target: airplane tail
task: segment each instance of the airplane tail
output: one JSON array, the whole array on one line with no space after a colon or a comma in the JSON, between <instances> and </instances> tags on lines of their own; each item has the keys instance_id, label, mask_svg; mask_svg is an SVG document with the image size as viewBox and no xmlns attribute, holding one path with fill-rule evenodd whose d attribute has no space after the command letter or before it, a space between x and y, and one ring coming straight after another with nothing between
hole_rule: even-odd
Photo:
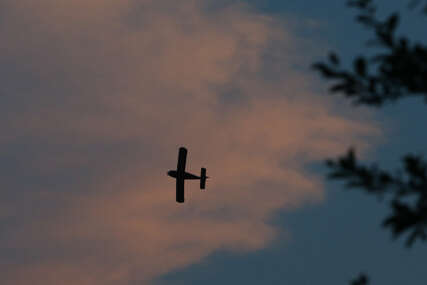
<instances>
[{"instance_id":1,"label":"airplane tail","mask_svg":"<svg viewBox=\"0 0 427 285\"><path fill-rule=\"evenodd\" d=\"M200 189L205 189L206 183L206 179L210 177L207 177L206 174L206 168L201 168L200 183Z\"/></svg>"}]
</instances>

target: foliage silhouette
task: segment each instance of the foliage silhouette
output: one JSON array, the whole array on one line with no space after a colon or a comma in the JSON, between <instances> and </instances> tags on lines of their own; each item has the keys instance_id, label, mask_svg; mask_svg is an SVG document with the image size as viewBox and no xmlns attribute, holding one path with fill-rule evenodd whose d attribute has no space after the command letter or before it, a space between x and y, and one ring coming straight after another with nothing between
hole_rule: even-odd
<instances>
[{"instance_id":1,"label":"foliage silhouette","mask_svg":"<svg viewBox=\"0 0 427 285\"><path fill-rule=\"evenodd\" d=\"M427 59L427 47L420 43L413 43L406 37L397 37L395 33L399 20L399 13L393 13L384 20L376 19L376 7L371 0L348 1L349 6L358 8L361 12L355 19L360 23L375 32L375 38L366 42L370 46L377 46L383 49L372 57L360 56L353 60L353 70L347 70L340 67L340 60L337 54L332 51L329 55L329 63L316 63L312 66L321 73L325 78L337 81L329 90L333 93L342 93L351 99L356 104L362 104L379 107L387 102L396 100L406 96L421 96L427 101Z\"/></svg>"},{"instance_id":2,"label":"foliage silhouette","mask_svg":"<svg viewBox=\"0 0 427 285\"><path fill-rule=\"evenodd\" d=\"M350 149L346 155L335 160L327 160L327 164L331 171L328 178L345 180L347 188L360 188L368 193L382 198L386 195L392 195L391 204L393 213L384 220L383 225L391 229L395 238L407 231L409 235L406 241L406 245L411 246L418 239L425 241L427 237L427 164L420 157L413 155L406 155L403 160L404 167L403 171L398 171L394 176L386 171L379 169L376 165L366 166L359 164L356 160L354 150Z\"/></svg>"},{"instance_id":3,"label":"foliage silhouette","mask_svg":"<svg viewBox=\"0 0 427 285\"><path fill-rule=\"evenodd\" d=\"M330 53L326 62L316 62L312 67L328 80L334 81L329 91L333 94L339 93L350 99L356 105L379 107L405 97L422 97L427 104L427 47L421 43L412 41L405 36L396 36L396 30L401 16L396 12L381 20L376 16L377 8L372 0L350 0L346 3L359 11L356 19L361 25L374 32L374 38L367 42L367 46L379 48L373 56L359 56L353 59L353 67L348 69L341 67L339 57L335 52ZM375 164L368 166L364 165L357 161L354 149L350 149L346 154L336 159L327 159L326 164L330 170L328 177L332 179L345 181L347 188L361 189L367 193L382 198L389 198L392 213L384 219L383 226L391 231L394 238L407 234L406 246L410 247L417 241L425 242L427 238L427 163L421 155L408 154L403 157L403 167L393 173L383 170ZM368 284L368 278L362 274L359 278L351 282L352 285ZM415 0L409 2L410 9L418 7L425 1ZM427 2L422 6L422 12L427 15Z\"/></svg>"}]
</instances>

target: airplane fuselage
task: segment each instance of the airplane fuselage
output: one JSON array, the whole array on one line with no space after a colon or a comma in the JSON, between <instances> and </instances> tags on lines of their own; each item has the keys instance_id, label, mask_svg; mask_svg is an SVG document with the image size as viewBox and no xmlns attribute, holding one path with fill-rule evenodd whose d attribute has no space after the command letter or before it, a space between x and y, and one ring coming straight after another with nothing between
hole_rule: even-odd
<instances>
[{"instance_id":1,"label":"airplane fuselage","mask_svg":"<svg viewBox=\"0 0 427 285\"><path fill-rule=\"evenodd\" d=\"M197 180L195 179L200 179L200 177L190 173L186 172L185 172L182 174L179 172L175 170L171 170L167 172L168 175L174 178L185 179L185 180L192 179Z\"/></svg>"}]
</instances>

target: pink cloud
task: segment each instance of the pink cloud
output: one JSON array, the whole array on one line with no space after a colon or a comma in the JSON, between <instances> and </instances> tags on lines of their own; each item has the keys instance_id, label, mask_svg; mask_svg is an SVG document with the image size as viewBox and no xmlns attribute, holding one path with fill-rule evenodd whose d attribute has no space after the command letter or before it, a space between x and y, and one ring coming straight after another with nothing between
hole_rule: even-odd
<instances>
[{"instance_id":1,"label":"pink cloud","mask_svg":"<svg viewBox=\"0 0 427 285\"><path fill-rule=\"evenodd\" d=\"M372 146L362 138L381 134L372 120L355 119L338 112L333 103L307 88L312 76L293 70L292 63L304 53L298 50L299 40L286 29L284 23L239 5L208 12L196 1L82 1L7 1L8 15L0 32L11 40L4 44L0 58L14 60L19 68L29 72L28 85L37 87L20 95L26 106L16 104L7 125L2 125L5 135L0 141L4 145L15 143L28 144L28 151L21 158L25 163L21 171L29 171L43 181L60 177L71 177L72 185L65 185L68 180L61 180L48 187L43 184L26 193L27 199L12 199L0 214L4 217L19 216L20 222L6 229L2 246L17 253L16 262L0 261L7 264L6 284L69 284L130 284L137 281L149 281L163 274L195 263L218 249L245 251L261 249L274 239L279 229L267 223L276 210L302 207L305 203L321 201L323 193L322 179L303 168L307 164L341 152L350 144L357 144L366 149ZM187 183L187 202L181 206L175 203L174 182L164 174L176 165L177 148L182 145L189 149L189 170L198 173L200 166L206 166L211 177L205 192L199 192L197 183ZM276 55L282 69L272 79L265 78L270 66L263 58L276 43L286 48L287 53ZM11 183L9 191L22 191L20 184ZM31 210L18 212L23 206ZM44 207L34 208L38 202Z\"/></svg>"}]
</instances>

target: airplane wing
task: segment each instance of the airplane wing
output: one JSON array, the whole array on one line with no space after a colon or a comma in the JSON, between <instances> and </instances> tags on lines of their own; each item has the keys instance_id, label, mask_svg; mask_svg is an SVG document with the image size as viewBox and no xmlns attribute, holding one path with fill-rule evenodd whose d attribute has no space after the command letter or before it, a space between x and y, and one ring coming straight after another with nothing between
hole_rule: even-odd
<instances>
[{"instance_id":1,"label":"airplane wing","mask_svg":"<svg viewBox=\"0 0 427 285\"><path fill-rule=\"evenodd\" d=\"M182 146L179 150L178 161L177 168L177 172L179 173L183 173L185 172L186 162L187 153L187 149L183 147Z\"/></svg>"},{"instance_id":2,"label":"airplane wing","mask_svg":"<svg viewBox=\"0 0 427 285\"><path fill-rule=\"evenodd\" d=\"M180 203L183 203L184 201L184 179L182 178L178 178L177 176L176 181L176 201Z\"/></svg>"}]
</instances>

